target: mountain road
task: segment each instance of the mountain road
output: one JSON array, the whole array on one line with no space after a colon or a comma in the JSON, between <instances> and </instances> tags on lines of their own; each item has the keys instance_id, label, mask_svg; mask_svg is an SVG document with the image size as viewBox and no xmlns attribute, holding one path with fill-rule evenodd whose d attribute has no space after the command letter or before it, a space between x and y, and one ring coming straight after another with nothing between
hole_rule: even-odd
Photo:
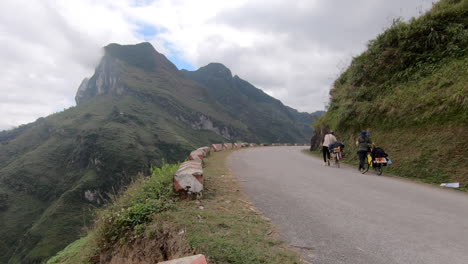
<instances>
[{"instance_id":1,"label":"mountain road","mask_svg":"<svg viewBox=\"0 0 468 264\"><path fill-rule=\"evenodd\" d=\"M394 177L378 176L372 171L364 175L358 172L357 168L346 166L339 168L324 166L322 160L301 152L306 147L263 147L244 149L233 152L226 161L231 173L239 179L243 190L255 205L278 229L280 235L292 247L297 248L304 260L316 264L335 264L339 263L356 264L438 264L442 263L461 264L468 264L468 194L456 191Z\"/></svg>"}]
</instances>

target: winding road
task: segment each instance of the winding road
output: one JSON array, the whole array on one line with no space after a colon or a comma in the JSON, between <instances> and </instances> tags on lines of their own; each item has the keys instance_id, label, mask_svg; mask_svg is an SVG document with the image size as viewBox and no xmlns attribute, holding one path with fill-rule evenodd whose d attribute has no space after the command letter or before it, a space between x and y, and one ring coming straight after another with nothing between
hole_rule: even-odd
<instances>
[{"instance_id":1,"label":"winding road","mask_svg":"<svg viewBox=\"0 0 468 264\"><path fill-rule=\"evenodd\" d=\"M339 168L323 166L321 160L301 152L304 147L264 147L258 148L242 149L231 154L228 159L228 166L233 174L240 180L243 189L259 210L277 226L282 237L292 246L298 248L305 260L315 264L335 264L339 263L356 264L442 264L468 264L468 194L453 190L449 190L393 177L378 176L371 171L364 175L359 173L357 169L346 166Z\"/></svg>"}]
</instances>

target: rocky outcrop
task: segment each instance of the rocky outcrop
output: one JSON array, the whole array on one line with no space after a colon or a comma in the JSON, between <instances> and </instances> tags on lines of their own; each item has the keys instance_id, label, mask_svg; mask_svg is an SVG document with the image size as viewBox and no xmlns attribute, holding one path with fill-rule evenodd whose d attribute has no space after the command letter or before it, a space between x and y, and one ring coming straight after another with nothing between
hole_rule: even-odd
<instances>
[{"instance_id":1,"label":"rocky outcrop","mask_svg":"<svg viewBox=\"0 0 468 264\"><path fill-rule=\"evenodd\" d=\"M194 116L195 120L190 121L185 117L182 115L176 116L176 120L178 120L190 125L191 128L197 130L208 130L213 132L229 140L233 139L232 133L231 133L229 128L225 126L218 126L213 122L211 118L203 114L199 113L198 113Z\"/></svg>"},{"instance_id":2,"label":"rocky outcrop","mask_svg":"<svg viewBox=\"0 0 468 264\"><path fill-rule=\"evenodd\" d=\"M89 80L89 78L84 78L79 87L75 97L75 101L76 101L78 105L78 100L82 101L81 100L81 98L85 97L85 94L88 88Z\"/></svg>"},{"instance_id":3,"label":"rocky outcrop","mask_svg":"<svg viewBox=\"0 0 468 264\"><path fill-rule=\"evenodd\" d=\"M322 149L321 148L321 144L322 146L323 139L326 133L330 130L328 126L320 126L315 128L313 136L312 136L310 144L311 144L310 151Z\"/></svg>"},{"instance_id":4,"label":"rocky outcrop","mask_svg":"<svg viewBox=\"0 0 468 264\"><path fill-rule=\"evenodd\" d=\"M104 48L105 54L101 60L92 77L84 79L81 84L76 95L75 100L78 105L98 95L105 94L122 95L127 89L122 74L128 70L128 66L138 68L148 72L153 72L158 73L165 72L169 72L173 74L179 74L177 68L162 54L156 51L151 44L145 42L134 45L128 45L110 44Z\"/></svg>"},{"instance_id":5,"label":"rocky outcrop","mask_svg":"<svg viewBox=\"0 0 468 264\"><path fill-rule=\"evenodd\" d=\"M124 93L125 87L121 77L121 63L117 59L107 55L105 55L96 69L94 75L90 78L85 78L82 82L79 88L75 97L76 104L80 104L98 95L105 94L111 94L120 95Z\"/></svg>"}]
</instances>

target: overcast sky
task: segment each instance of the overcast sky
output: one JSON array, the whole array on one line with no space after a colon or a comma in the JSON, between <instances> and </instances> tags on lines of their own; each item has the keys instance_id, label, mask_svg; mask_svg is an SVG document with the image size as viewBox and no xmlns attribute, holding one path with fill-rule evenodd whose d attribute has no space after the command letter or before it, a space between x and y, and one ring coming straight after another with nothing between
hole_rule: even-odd
<instances>
[{"instance_id":1,"label":"overcast sky","mask_svg":"<svg viewBox=\"0 0 468 264\"><path fill-rule=\"evenodd\" d=\"M220 62L230 68L232 72L297 110L310 112L324 109L328 101L328 92L332 83L353 57L364 51L367 42L388 27L396 17L408 18L420 15L432 6L432 0L253 0L195 0L69 0L65 1L53 0L0 0L0 130L14 127L75 105L74 96L82 78L91 76L102 54L102 47L109 43L132 44L149 40L158 51L163 53L180 68L193 70L210 62Z\"/></svg>"}]
</instances>

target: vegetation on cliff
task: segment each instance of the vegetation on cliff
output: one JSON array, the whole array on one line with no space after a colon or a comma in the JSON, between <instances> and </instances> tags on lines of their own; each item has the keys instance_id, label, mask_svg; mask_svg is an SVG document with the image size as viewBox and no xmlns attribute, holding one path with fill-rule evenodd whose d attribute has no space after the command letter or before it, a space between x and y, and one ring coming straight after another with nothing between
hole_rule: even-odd
<instances>
[{"instance_id":1,"label":"vegetation on cliff","mask_svg":"<svg viewBox=\"0 0 468 264\"><path fill-rule=\"evenodd\" d=\"M336 80L330 93L331 98L327 113L315 125L316 132L314 143L317 147L324 130L331 129L337 131L338 136L346 142L349 153L354 154L354 143L359 131L364 130L372 131L373 140L390 154L394 163L392 171L400 175L434 183L449 181L458 181L466 186L468 182L466 164L468 160L463 152L468 146L466 134L468 128L468 0L442 0L434 5L430 11L418 18L414 18L407 22L397 19L391 27L370 42L366 51L353 59L350 66Z\"/></svg>"}]
</instances>

